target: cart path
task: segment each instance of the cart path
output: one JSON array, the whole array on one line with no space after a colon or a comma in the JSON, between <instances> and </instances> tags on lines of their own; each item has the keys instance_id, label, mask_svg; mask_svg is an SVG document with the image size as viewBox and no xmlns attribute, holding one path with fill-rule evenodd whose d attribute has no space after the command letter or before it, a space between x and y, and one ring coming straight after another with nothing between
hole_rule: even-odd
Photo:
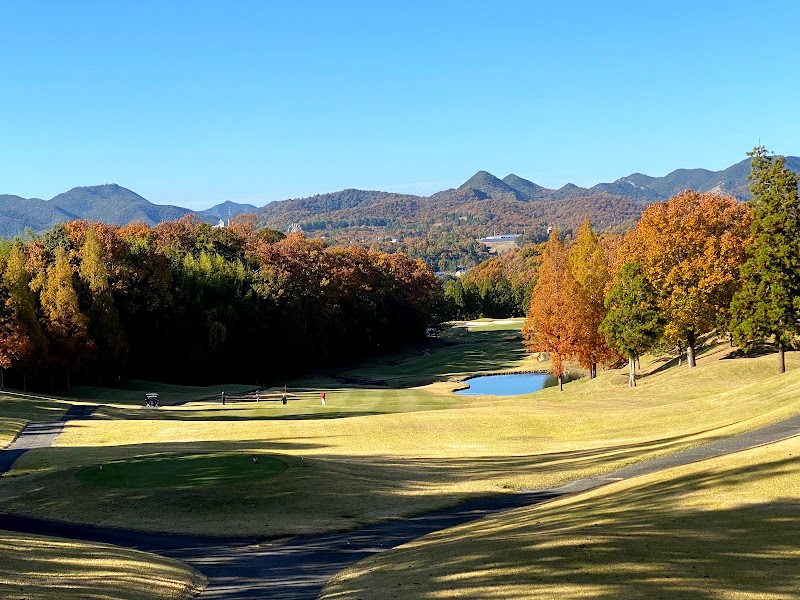
<instances>
[{"instance_id":1,"label":"cart path","mask_svg":"<svg viewBox=\"0 0 800 600\"><path fill-rule=\"evenodd\" d=\"M723 439L692 449L629 466L604 475L584 478L550 490L532 491L473 499L454 507L435 511L415 517L394 520L367 526L353 531L305 536L276 541L200 538L151 534L64 523L0 513L0 529L101 542L153 552L181 560L195 567L208 577L209 585L200 595L201 600L263 599L290 600L316 599L327 581L335 574L358 560L392 548L426 534L470 521L505 510L542 503L560 497L599 487L610 483L771 443L800 434L800 415L778 423ZM44 442L50 432L32 433ZM2 452L18 452L11 448Z\"/></svg>"},{"instance_id":2,"label":"cart path","mask_svg":"<svg viewBox=\"0 0 800 600\"><path fill-rule=\"evenodd\" d=\"M0 476L6 473L17 459L28 450L33 449L50 447L61 432L68 421L73 420L89 419L100 405L71 405L59 421L45 422L29 422L13 442L5 449L0 451Z\"/></svg>"}]
</instances>

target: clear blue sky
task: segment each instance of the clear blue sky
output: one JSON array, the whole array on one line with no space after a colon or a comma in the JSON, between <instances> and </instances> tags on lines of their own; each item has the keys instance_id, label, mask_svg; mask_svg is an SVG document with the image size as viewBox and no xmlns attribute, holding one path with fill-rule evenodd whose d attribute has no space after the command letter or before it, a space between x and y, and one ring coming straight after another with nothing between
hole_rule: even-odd
<instances>
[{"instance_id":1,"label":"clear blue sky","mask_svg":"<svg viewBox=\"0 0 800 600\"><path fill-rule=\"evenodd\" d=\"M778 154L800 155L800 85L799 2L527 2L399 1L107 2L0 1L0 193L47 198L76 186L116 182L157 203L203 208L228 199L256 204L352 187L424 194L458 185L482 168L502 177L512 172L549 187L610 181L636 171L658 176L680 167L723 168L740 160L759 141Z\"/></svg>"}]
</instances>

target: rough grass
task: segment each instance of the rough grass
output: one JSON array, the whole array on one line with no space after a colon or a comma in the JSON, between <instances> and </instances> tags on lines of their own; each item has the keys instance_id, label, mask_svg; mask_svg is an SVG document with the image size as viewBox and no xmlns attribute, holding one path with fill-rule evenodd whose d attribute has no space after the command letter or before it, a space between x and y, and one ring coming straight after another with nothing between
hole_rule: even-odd
<instances>
[{"instance_id":1,"label":"rough grass","mask_svg":"<svg viewBox=\"0 0 800 600\"><path fill-rule=\"evenodd\" d=\"M427 536L396 549L358 563L336 576L321 597L327 600L412 599L467 598L472 599L511 599L590 598L604 600L651 598L697 600L710 599L797 599L800 588L800 547L797 542L800 518L800 436L769 446L645 476L538 507L521 508Z\"/></svg>"},{"instance_id":2,"label":"rough grass","mask_svg":"<svg viewBox=\"0 0 800 600\"><path fill-rule=\"evenodd\" d=\"M107 409L95 420L70 422L55 448L29 452L21 458L0 485L0 502L11 511L124 527L203 534L272 535L332 530L450 505L473 495L548 487L762 425L800 411L800 356L788 354L790 373L774 377L774 356L721 361L722 351L704 352L697 369L666 368L659 362L642 365L654 373L641 381L640 387L629 391L625 372L605 372L597 380L570 383L561 394L555 388L513 398L456 397L447 379L466 365L498 364L514 370L521 364L514 347L501 354L507 332L462 333L458 335L475 336L483 342L458 344L407 358L382 371L391 377L397 368L408 376L428 378L439 371L441 380L426 386L393 389L338 385L329 380L294 383L288 406L275 402L219 404L203 403L153 411L123 406ZM201 487L175 484L172 488L118 490L82 482L77 475L84 469L113 461L135 461L152 454L176 456L209 452L231 452L276 458L290 465L285 472L260 482L231 469L218 471ZM73 500L78 496L96 508L88 514ZM318 389L328 390L328 406L320 407ZM498 339L497 352L485 341ZM480 357L458 354L459 348Z\"/></svg>"},{"instance_id":3,"label":"rough grass","mask_svg":"<svg viewBox=\"0 0 800 600\"><path fill-rule=\"evenodd\" d=\"M192 597L206 585L205 578L197 571L180 562L155 555L106 545L19 534L0 531L0 597L9 600L89 600L180 599Z\"/></svg>"}]
</instances>

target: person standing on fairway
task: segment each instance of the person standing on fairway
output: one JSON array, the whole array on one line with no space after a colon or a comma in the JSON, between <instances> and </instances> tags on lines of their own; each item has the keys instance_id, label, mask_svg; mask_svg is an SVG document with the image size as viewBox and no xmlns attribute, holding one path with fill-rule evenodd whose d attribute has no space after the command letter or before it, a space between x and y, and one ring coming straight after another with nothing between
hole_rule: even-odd
<instances>
[{"instance_id":1,"label":"person standing on fairway","mask_svg":"<svg viewBox=\"0 0 800 600\"><path fill-rule=\"evenodd\" d=\"M326 395L324 391L320 393L321 401L321 405L324 406L326 405Z\"/></svg>"},{"instance_id":2,"label":"person standing on fairway","mask_svg":"<svg viewBox=\"0 0 800 600\"><path fill-rule=\"evenodd\" d=\"M225 405L226 403L226 394L224 390L221 392L221 396L222 404Z\"/></svg>"}]
</instances>

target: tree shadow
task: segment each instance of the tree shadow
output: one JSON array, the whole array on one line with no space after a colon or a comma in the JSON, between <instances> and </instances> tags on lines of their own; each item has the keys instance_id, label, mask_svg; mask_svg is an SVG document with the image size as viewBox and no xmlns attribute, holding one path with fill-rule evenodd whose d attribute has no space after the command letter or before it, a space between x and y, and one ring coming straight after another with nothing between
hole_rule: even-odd
<instances>
[{"instance_id":1,"label":"tree shadow","mask_svg":"<svg viewBox=\"0 0 800 600\"><path fill-rule=\"evenodd\" d=\"M796 597L800 579L796 537L800 522L796 498L774 499L759 503L745 501L735 507L693 509L679 500L688 494L713 490L714 494L736 493L745 481L750 485L797 470L795 461L789 458L718 472L703 472L597 495L562 506L527 507L505 516L492 517L394 551L356 574L331 584L321 598L385 598L400 586L400 597L431 599L455 594L476 599L494 598L500 589L506 598L590 597L605 600L628 598L714 599L728 596L784 598Z\"/></svg>"},{"instance_id":2,"label":"tree shadow","mask_svg":"<svg viewBox=\"0 0 800 600\"><path fill-rule=\"evenodd\" d=\"M481 497L490 497L509 487L509 473L524 473L557 481L561 473L572 473L572 478L603 472L643 458L686 447L690 436L668 436L636 443L611 444L567 451L533 453L523 456L414 457L379 454L339 454L317 438L301 438L222 442L150 443L108 447L55 447L31 452L26 462L8 473L0 486L0 497L7 510L117 527L180 532L218 532L225 535L266 535L351 529L365 523L417 514ZM240 454L249 460L263 456L287 463L286 470L265 479L242 466L240 471L229 473L220 468L202 473L202 479L153 477L152 487L98 486L80 475L87 469L100 469L102 465L130 462L151 465L161 460L167 473L185 456L217 453Z\"/></svg>"}]
</instances>

